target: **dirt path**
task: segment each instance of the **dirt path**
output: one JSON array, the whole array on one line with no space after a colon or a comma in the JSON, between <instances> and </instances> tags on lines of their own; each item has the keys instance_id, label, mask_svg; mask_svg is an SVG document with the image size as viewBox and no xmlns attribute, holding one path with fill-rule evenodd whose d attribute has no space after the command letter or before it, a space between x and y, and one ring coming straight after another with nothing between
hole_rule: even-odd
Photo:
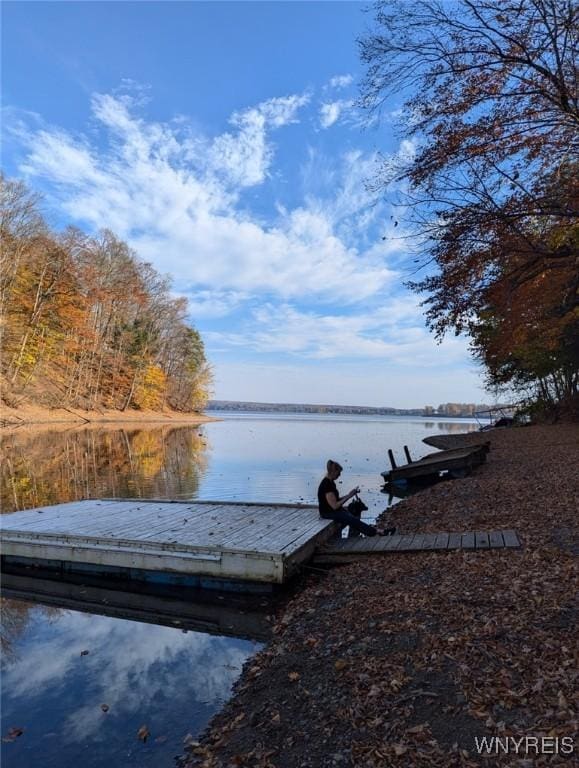
<instances>
[{"instance_id":1,"label":"dirt path","mask_svg":"<svg viewBox=\"0 0 579 768\"><path fill-rule=\"evenodd\" d=\"M399 504L392 515L399 532L456 531L515 527L525 544L521 551L504 551L400 554L364 560L307 579L304 589L292 598L276 621L273 642L246 665L230 702L213 720L200 742L189 744L185 764L208 766L274 766L278 768L323 768L327 766L514 766L518 768L577 765L577 618L578 568L577 507L579 496L579 425L518 428L485 433L492 446L487 462L470 478L439 484ZM488 756L478 755L475 738L500 737L510 754ZM478 442L482 436L470 433L463 441ZM574 734L574 754L569 752Z\"/></svg>"}]
</instances>

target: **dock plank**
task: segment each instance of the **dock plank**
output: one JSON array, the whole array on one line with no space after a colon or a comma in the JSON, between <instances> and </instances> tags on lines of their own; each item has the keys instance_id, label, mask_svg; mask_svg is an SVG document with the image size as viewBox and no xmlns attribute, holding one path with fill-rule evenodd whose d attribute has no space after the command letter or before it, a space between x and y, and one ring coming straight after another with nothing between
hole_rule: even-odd
<instances>
[{"instance_id":1,"label":"dock plank","mask_svg":"<svg viewBox=\"0 0 579 768\"><path fill-rule=\"evenodd\" d=\"M227 530L226 525L226 521L215 517L210 511L202 512L195 510L190 510L192 511L171 519L166 516L159 517L158 523L152 526L149 533L145 534L145 538L153 538L158 535L163 536L163 535L181 531L181 535L187 540L189 532L194 531L198 539L205 538L209 530L222 531Z\"/></svg>"},{"instance_id":2,"label":"dock plank","mask_svg":"<svg viewBox=\"0 0 579 768\"><path fill-rule=\"evenodd\" d=\"M461 548L467 550L471 549L475 549L475 536L474 532L468 532L462 534L461 543Z\"/></svg>"},{"instance_id":3,"label":"dock plank","mask_svg":"<svg viewBox=\"0 0 579 768\"><path fill-rule=\"evenodd\" d=\"M415 534L407 534L401 536L399 541L396 547L396 551L410 551L413 549L413 545L415 538Z\"/></svg>"},{"instance_id":4,"label":"dock plank","mask_svg":"<svg viewBox=\"0 0 579 768\"><path fill-rule=\"evenodd\" d=\"M392 551L396 550L400 543L402 536L398 534L395 534L387 537L383 537L383 542L382 551Z\"/></svg>"},{"instance_id":5,"label":"dock plank","mask_svg":"<svg viewBox=\"0 0 579 768\"><path fill-rule=\"evenodd\" d=\"M462 533L449 533L447 549L460 549L462 545Z\"/></svg>"},{"instance_id":6,"label":"dock plank","mask_svg":"<svg viewBox=\"0 0 579 768\"><path fill-rule=\"evenodd\" d=\"M489 544L490 548L504 548L504 542L502 534L500 531L492 531L488 533L489 537Z\"/></svg>"},{"instance_id":7,"label":"dock plank","mask_svg":"<svg viewBox=\"0 0 579 768\"><path fill-rule=\"evenodd\" d=\"M247 529L248 525L253 525L249 521L255 518L245 507L237 507L225 515L218 516L214 520L214 514L209 514L204 520L203 511L193 518L191 524L186 524L183 531L177 530L177 526L173 525L159 535L169 538L173 535L179 535L183 541L210 540L226 544L233 536L239 544L239 536Z\"/></svg>"},{"instance_id":8,"label":"dock plank","mask_svg":"<svg viewBox=\"0 0 579 768\"><path fill-rule=\"evenodd\" d=\"M346 545L340 549L341 552L371 552L375 547L375 543L372 538L362 536L358 538L352 538L346 539Z\"/></svg>"},{"instance_id":9,"label":"dock plank","mask_svg":"<svg viewBox=\"0 0 579 768\"><path fill-rule=\"evenodd\" d=\"M280 536L284 539L287 531L293 528L301 528L300 523L309 523L313 520L319 519L319 515L317 511L305 510L298 509L292 510L284 509L276 509L274 505L253 515L253 519L259 518L261 523L265 522L266 527L270 529L268 536L269 540L274 540L276 536ZM267 522L263 517L267 515ZM251 535L251 530L247 532Z\"/></svg>"},{"instance_id":10,"label":"dock plank","mask_svg":"<svg viewBox=\"0 0 579 768\"><path fill-rule=\"evenodd\" d=\"M248 519L247 525L232 528L224 539L224 543L235 541L236 545L250 549L261 546L266 542L269 547L280 548L282 543L285 545L295 538L294 531L300 531L311 524L311 515L305 515L303 510L290 511L286 509L279 511L273 507L257 513L253 513ZM315 520L319 517L316 511Z\"/></svg>"},{"instance_id":11,"label":"dock plank","mask_svg":"<svg viewBox=\"0 0 579 768\"><path fill-rule=\"evenodd\" d=\"M383 551L386 540L391 537L386 537L378 535L375 536L368 539L368 543L369 551L379 550Z\"/></svg>"},{"instance_id":12,"label":"dock plank","mask_svg":"<svg viewBox=\"0 0 579 768\"><path fill-rule=\"evenodd\" d=\"M440 533L436 535L435 543L433 549L444 550L448 548L450 533Z\"/></svg>"},{"instance_id":13,"label":"dock plank","mask_svg":"<svg viewBox=\"0 0 579 768\"><path fill-rule=\"evenodd\" d=\"M122 535L126 532L135 532L141 537L145 538L151 534L155 529L159 531L168 525L176 519L173 515L171 519L164 510L158 507L146 509L143 505L139 507L125 512L116 519L99 520L95 522L95 529L104 534L108 534L113 535L117 534Z\"/></svg>"},{"instance_id":14,"label":"dock plank","mask_svg":"<svg viewBox=\"0 0 579 768\"><path fill-rule=\"evenodd\" d=\"M425 534L415 534L409 547L409 551L421 550L425 538Z\"/></svg>"},{"instance_id":15,"label":"dock plank","mask_svg":"<svg viewBox=\"0 0 579 768\"><path fill-rule=\"evenodd\" d=\"M521 546L520 542L516 533L514 530L503 530L502 533L504 544L506 548L517 548Z\"/></svg>"},{"instance_id":16,"label":"dock plank","mask_svg":"<svg viewBox=\"0 0 579 768\"><path fill-rule=\"evenodd\" d=\"M422 549L428 550L430 549L434 549L436 540L438 534L431 533L429 534L425 534L424 539L422 545Z\"/></svg>"},{"instance_id":17,"label":"dock plank","mask_svg":"<svg viewBox=\"0 0 579 768\"><path fill-rule=\"evenodd\" d=\"M482 532L475 532L475 543L476 549L489 549L489 537L488 533Z\"/></svg>"},{"instance_id":18,"label":"dock plank","mask_svg":"<svg viewBox=\"0 0 579 768\"><path fill-rule=\"evenodd\" d=\"M10 513L2 515L1 524L3 529L10 530L17 526L23 529L36 529L40 527L47 530L54 529L64 524L74 523L87 519L87 509L94 507L90 501L82 501L71 504L55 505L58 509L47 507L40 507L25 511ZM98 514L94 514L93 519L111 516L112 520L119 510L117 504L107 504L103 511L99 510Z\"/></svg>"},{"instance_id":19,"label":"dock plank","mask_svg":"<svg viewBox=\"0 0 579 768\"><path fill-rule=\"evenodd\" d=\"M296 533L292 534L293 538L290 538L281 548L281 552L285 554L287 552L291 549L300 548L308 540L313 536L317 536L318 532L328 529L334 525L334 521L321 518L319 516L313 519L309 525L305 526L303 530Z\"/></svg>"}]
</instances>

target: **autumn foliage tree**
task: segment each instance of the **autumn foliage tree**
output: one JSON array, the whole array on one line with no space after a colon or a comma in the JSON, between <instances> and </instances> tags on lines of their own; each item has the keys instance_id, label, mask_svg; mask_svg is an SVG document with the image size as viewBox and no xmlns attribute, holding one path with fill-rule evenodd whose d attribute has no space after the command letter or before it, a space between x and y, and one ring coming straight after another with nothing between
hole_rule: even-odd
<instances>
[{"instance_id":1,"label":"autumn foliage tree","mask_svg":"<svg viewBox=\"0 0 579 768\"><path fill-rule=\"evenodd\" d=\"M375 28L360 41L362 59L368 66L361 100L368 110L379 112L387 95L405 94L403 131L414 140L415 153L409 162L385 160L376 180L378 189L395 179L404 184L409 215L421 244L425 276L409 284L426 295L427 320L439 337L449 330L471 333L474 353L486 366L490 383L524 389L530 387L552 403L576 403L579 390L579 331L578 180L579 118L577 65L579 18L577 6L568 0L459 0L452 2L421 0L411 3L394 0L375 4Z\"/></svg>"},{"instance_id":2,"label":"autumn foliage tree","mask_svg":"<svg viewBox=\"0 0 579 768\"><path fill-rule=\"evenodd\" d=\"M199 334L188 320L186 299L172 297L169 278L158 274L151 265L140 260L127 245L108 230L91 237L72 227L59 234L50 231L40 214L37 197L20 182L0 178L0 230L2 250L0 265L0 322L4 400L14 405L23 399L50 405L73 406L89 409L140 409L157 410L166 407L185 412L202 409L207 402L212 376Z\"/></svg>"}]
</instances>

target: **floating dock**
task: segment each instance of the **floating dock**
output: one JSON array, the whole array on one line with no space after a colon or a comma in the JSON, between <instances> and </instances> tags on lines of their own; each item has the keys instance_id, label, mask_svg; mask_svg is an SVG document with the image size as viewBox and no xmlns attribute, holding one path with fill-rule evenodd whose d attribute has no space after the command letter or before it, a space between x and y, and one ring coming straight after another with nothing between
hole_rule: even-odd
<instances>
[{"instance_id":1,"label":"floating dock","mask_svg":"<svg viewBox=\"0 0 579 768\"><path fill-rule=\"evenodd\" d=\"M330 520L320 519L317 506L300 504L274 504L241 502L98 499L77 501L7 514L1 517L0 539L3 558L10 562L21 561L58 564L64 569L106 574L129 570L132 575L146 579L206 587L214 583L223 588L249 588L253 585L272 585L284 583L310 558L317 547L336 535L340 528Z\"/></svg>"},{"instance_id":2,"label":"floating dock","mask_svg":"<svg viewBox=\"0 0 579 768\"><path fill-rule=\"evenodd\" d=\"M471 473L473 469L486 461L486 456L490 448L490 444L486 443L467 447L434 452L416 461L411 460L407 447L404 447L408 463L397 467L391 450L389 454L392 468L381 473L385 482L394 483L401 480L408 481L418 481L429 477L434 478L438 477L441 472L446 471L455 476L460 476Z\"/></svg>"}]
</instances>

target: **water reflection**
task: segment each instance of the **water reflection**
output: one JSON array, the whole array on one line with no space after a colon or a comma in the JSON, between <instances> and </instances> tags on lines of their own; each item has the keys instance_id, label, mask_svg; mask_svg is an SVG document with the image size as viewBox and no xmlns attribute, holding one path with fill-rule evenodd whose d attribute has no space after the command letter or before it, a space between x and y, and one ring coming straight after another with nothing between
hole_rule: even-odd
<instances>
[{"instance_id":1,"label":"water reflection","mask_svg":"<svg viewBox=\"0 0 579 768\"><path fill-rule=\"evenodd\" d=\"M344 465L343 483L349 488L359 484L369 508L366 519L372 519L384 509L380 472L389 467L386 450L392 447L399 461L404 461L402 446L407 444L414 459L434 450L421 441L432 433L463 432L478 428L476 424L468 421L432 421L419 418L266 414L219 414L221 421L207 423L201 426L120 428L104 426L63 431L28 428L4 433L0 443L1 472L0 481L0 501L5 512L85 498L112 497L243 500L270 502L315 502L318 484L327 458L334 457Z\"/></svg>"},{"instance_id":2,"label":"water reflection","mask_svg":"<svg viewBox=\"0 0 579 768\"><path fill-rule=\"evenodd\" d=\"M26 428L4 433L0 442L1 473L0 478L0 501L4 512L70 501L90 497L158 497L189 498L195 495L206 466L206 441L201 426L173 428L164 426L149 428L90 428L65 430L41 430Z\"/></svg>"},{"instance_id":3,"label":"water reflection","mask_svg":"<svg viewBox=\"0 0 579 768\"><path fill-rule=\"evenodd\" d=\"M5 764L24 768L39 764L40 754L44 766L75 765L81 755L84 766L121 765L172 765L170 755L180 753L185 734L202 729L214 711L226 700L243 664L258 646L248 641L94 615L3 599L2 620L9 627L11 652L3 659L3 733L11 727L25 728L23 735L11 743L2 743ZM140 743L135 733L145 723L152 736L146 744Z\"/></svg>"}]
</instances>

